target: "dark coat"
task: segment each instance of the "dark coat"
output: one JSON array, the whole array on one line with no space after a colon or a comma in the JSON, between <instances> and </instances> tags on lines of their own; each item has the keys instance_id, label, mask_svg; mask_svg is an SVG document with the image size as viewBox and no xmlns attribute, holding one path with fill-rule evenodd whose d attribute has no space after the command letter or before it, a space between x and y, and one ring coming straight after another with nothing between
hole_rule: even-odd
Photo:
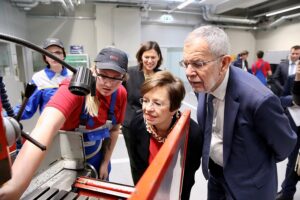
<instances>
[{"instance_id":1,"label":"dark coat","mask_svg":"<svg viewBox=\"0 0 300 200\"><path fill-rule=\"evenodd\" d=\"M288 72L289 64L289 60L285 60L278 64L274 73L272 76L273 81L274 79L275 84L279 91L279 94L282 95L284 88L284 86L288 78Z\"/></svg>"}]
</instances>

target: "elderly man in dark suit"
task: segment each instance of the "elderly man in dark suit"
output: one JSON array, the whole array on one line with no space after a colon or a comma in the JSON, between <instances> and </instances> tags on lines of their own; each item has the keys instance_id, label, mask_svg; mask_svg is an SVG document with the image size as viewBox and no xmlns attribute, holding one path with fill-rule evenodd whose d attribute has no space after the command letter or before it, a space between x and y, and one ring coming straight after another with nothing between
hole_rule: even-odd
<instances>
[{"instance_id":1,"label":"elderly man in dark suit","mask_svg":"<svg viewBox=\"0 0 300 200\"><path fill-rule=\"evenodd\" d=\"M204 140L202 152L202 170L204 175L208 180L208 199L228 199L259 200L274 199L277 191L277 172L276 163L285 159L293 149L298 138L291 128L277 97L254 76L236 67L230 67L229 43L226 33L222 30L214 26L202 26L191 32L186 39L184 45L184 59L181 63L185 70L186 75L192 87L198 94L197 121L204 135Z\"/></svg>"},{"instance_id":2,"label":"elderly man in dark suit","mask_svg":"<svg viewBox=\"0 0 300 200\"><path fill-rule=\"evenodd\" d=\"M296 45L291 48L289 56L289 59L287 60L282 61L276 68L275 72L273 76L273 80L274 80L277 87L281 92L281 95L284 89L284 86L286 82L289 75L295 74L296 67L300 57L300 45Z\"/></svg>"}]
</instances>

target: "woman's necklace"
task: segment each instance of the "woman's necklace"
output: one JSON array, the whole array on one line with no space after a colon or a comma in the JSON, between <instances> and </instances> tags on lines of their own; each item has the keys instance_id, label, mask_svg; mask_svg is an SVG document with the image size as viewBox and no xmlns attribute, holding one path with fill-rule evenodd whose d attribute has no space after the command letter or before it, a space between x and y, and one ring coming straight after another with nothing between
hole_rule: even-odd
<instances>
[{"instance_id":1,"label":"woman's necklace","mask_svg":"<svg viewBox=\"0 0 300 200\"><path fill-rule=\"evenodd\" d=\"M146 120L145 123L147 131L156 141L160 143L164 143L167 137L172 130L174 126L177 123L174 123L170 129L166 131L168 131L168 132L166 136L164 137L157 134L157 132L153 126L148 124Z\"/></svg>"},{"instance_id":2,"label":"woman's necklace","mask_svg":"<svg viewBox=\"0 0 300 200\"><path fill-rule=\"evenodd\" d=\"M144 76L145 80L149 78L150 76L154 74L154 72L150 72L148 73L144 72Z\"/></svg>"}]
</instances>

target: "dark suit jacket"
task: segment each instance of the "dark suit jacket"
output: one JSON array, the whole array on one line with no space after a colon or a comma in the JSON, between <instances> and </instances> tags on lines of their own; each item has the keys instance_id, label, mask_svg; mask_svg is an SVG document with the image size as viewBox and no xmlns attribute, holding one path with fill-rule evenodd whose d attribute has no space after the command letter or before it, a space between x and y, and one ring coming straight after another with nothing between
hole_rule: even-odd
<instances>
[{"instance_id":1,"label":"dark suit jacket","mask_svg":"<svg viewBox=\"0 0 300 200\"><path fill-rule=\"evenodd\" d=\"M235 65L233 66L238 67L242 69L242 67L243 63L242 65L243 60L240 58L239 58L233 62L232 65ZM245 66L248 72L249 69L247 60L243 61L245 62Z\"/></svg>"},{"instance_id":2,"label":"dark suit jacket","mask_svg":"<svg viewBox=\"0 0 300 200\"><path fill-rule=\"evenodd\" d=\"M289 75L287 79L285 84L284 84L282 96L280 96L281 103L284 109L286 109L288 107L293 105L292 100L293 102L292 93L292 89L294 84L295 76L296 75Z\"/></svg>"},{"instance_id":3,"label":"dark suit jacket","mask_svg":"<svg viewBox=\"0 0 300 200\"><path fill-rule=\"evenodd\" d=\"M223 170L225 179L233 194L235 199L252 200L258 200L275 199L277 188L277 172L276 163L285 159L293 149L296 143L297 137L290 127L288 120L283 111L278 98L254 76L244 72L238 68L231 66L225 99L223 145L223 155L224 163ZM198 97L197 117L200 128L204 131L205 117L205 94L201 93ZM204 135L204 140L208 137Z\"/></svg>"},{"instance_id":4,"label":"dark suit jacket","mask_svg":"<svg viewBox=\"0 0 300 200\"><path fill-rule=\"evenodd\" d=\"M276 85L282 92L284 88L284 84L286 83L288 77L289 61L290 60L285 60L283 61L279 64L277 66L275 72L272 77L275 82Z\"/></svg>"},{"instance_id":5,"label":"dark suit jacket","mask_svg":"<svg viewBox=\"0 0 300 200\"><path fill-rule=\"evenodd\" d=\"M183 200L188 200L189 198L191 189L195 182L194 177L196 172L200 165L200 161L202 153L203 137L202 133L198 125L195 121L191 119L190 124L187 149L185 166L184 175L181 198ZM144 122L143 116L141 111L138 111L136 116L131 124L131 129L134 136L134 143L133 162L132 166L135 173L139 174L138 180L134 180L135 184L136 184L146 170L148 166L150 136L146 129Z\"/></svg>"}]
</instances>

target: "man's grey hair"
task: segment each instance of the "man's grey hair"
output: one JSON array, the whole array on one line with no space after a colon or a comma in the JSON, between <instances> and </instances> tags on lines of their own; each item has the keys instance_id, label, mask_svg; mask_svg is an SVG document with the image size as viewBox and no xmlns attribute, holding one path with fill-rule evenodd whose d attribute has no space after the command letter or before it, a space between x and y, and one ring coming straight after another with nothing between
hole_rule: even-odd
<instances>
[{"instance_id":1,"label":"man's grey hair","mask_svg":"<svg viewBox=\"0 0 300 200\"><path fill-rule=\"evenodd\" d=\"M226 33L221 29L215 26L207 25L198 28L192 31L187 37L184 43L193 42L192 40L195 39L200 38L206 41L211 54L216 57L223 55L228 55L230 52L230 46L228 37Z\"/></svg>"}]
</instances>

